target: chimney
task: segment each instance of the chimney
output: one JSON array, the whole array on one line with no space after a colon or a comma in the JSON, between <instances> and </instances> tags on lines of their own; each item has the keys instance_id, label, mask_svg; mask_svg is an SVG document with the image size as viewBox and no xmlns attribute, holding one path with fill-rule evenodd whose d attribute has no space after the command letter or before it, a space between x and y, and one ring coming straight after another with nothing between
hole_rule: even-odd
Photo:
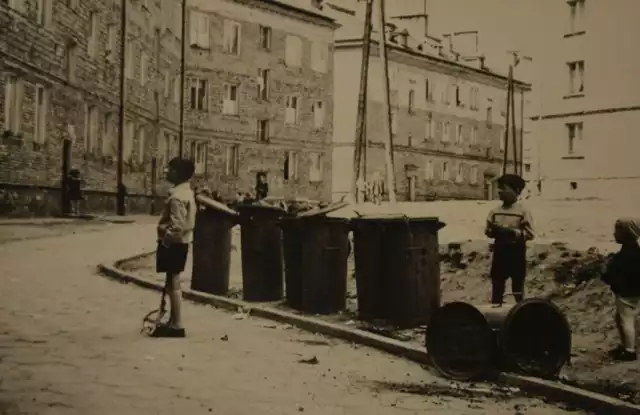
<instances>
[{"instance_id":1,"label":"chimney","mask_svg":"<svg viewBox=\"0 0 640 415\"><path fill-rule=\"evenodd\" d=\"M399 37L400 36L402 41L402 45L405 47L408 47L409 32L406 29L399 33Z\"/></svg>"}]
</instances>

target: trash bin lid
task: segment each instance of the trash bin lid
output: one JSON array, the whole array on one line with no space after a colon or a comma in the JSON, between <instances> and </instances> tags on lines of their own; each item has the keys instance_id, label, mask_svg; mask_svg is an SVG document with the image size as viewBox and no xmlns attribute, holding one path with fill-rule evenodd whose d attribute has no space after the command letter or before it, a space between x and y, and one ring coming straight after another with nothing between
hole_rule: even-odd
<instances>
[{"instance_id":1,"label":"trash bin lid","mask_svg":"<svg viewBox=\"0 0 640 415\"><path fill-rule=\"evenodd\" d=\"M195 198L196 202L203 206L207 208L218 212L225 213L232 216L237 216L240 214L224 204L214 200L213 199L203 195L197 195Z\"/></svg>"},{"instance_id":2,"label":"trash bin lid","mask_svg":"<svg viewBox=\"0 0 640 415\"><path fill-rule=\"evenodd\" d=\"M348 203L344 202L340 202L338 203L334 203L327 206L323 208L318 209L314 209L307 211L301 213L296 216L299 218L314 217L323 216L348 206Z\"/></svg>"},{"instance_id":3,"label":"trash bin lid","mask_svg":"<svg viewBox=\"0 0 640 415\"><path fill-rule=\"evenodd\" d=\"M262 202L255 203L241 203L236 205L236 209L240 211L244 211L244 213L250 213L250 211L259 212L286 213L286 211L282 207Z\"/></svg>"}]
</instances>

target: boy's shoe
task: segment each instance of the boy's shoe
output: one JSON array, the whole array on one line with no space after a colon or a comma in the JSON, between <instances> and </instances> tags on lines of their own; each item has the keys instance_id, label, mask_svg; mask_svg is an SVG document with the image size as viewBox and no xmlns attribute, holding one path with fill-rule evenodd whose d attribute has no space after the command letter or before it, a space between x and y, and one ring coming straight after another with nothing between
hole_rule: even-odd
<instances>
[{"instance_id":1,"label":"boy's shoe","mask_svg":"<svg viewBox=\"0 0 640 415\"><path fill-rule=\"evenodd\" d=\"M635 352L636 351L631 351L626 349L622 347L618 347L618 348L611 351L610 352L610 356L615 360L624 362L628 362L637 360L637 356Z\"/></svg>"},{"instance_id":2,"label":"boy's shoe","mask_svg":"<svg viewBox=\"0 0 640 415\"><path fill-rule=\"evenodd\" d=\"M157 325L151 336L151 337L164 338L182 338L186 337L186 332L184 328L176 328L166 325Z\"/></svg>"}]
</instances>

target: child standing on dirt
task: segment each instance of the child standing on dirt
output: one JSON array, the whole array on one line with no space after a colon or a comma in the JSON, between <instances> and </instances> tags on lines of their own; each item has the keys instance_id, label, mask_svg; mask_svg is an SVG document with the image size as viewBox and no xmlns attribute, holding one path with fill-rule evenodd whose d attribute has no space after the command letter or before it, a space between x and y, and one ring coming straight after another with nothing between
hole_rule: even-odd
<instances>
[{"instance_id":1,"label":"child standing on dirt","mask_svg":"<svg viewBox=\"0 0 640 415\"><path fill-rule=\"evenodd\" d=\"M511 277L512 291L515 299L518 303L524 299L524 285L526 274L526 242L534 239L533 220L529 211L517 201L526 183L520 176L512 174L504 174L498 181L500 199L503 204L491 210L487 218L485 233L487 237L494 239L494 248L490 274L492 283L492 304L497 307L503 305L506 282Z\"/></svg>"},{"instance_id":2,"label":"child standing on dirt","mask_svg":"<svg viewBox=\"0 0 640 415\"><path fill-rule=\"evenodd\" d=\"M602 277L603 281L609 285L615 296L616 309L615 318L616 325L620 335L621 344L608 353L615 359L622 361L633 361L637 359L635 342L636 338L635 321L636 312L640 305L640 247L638 241L640 237L640 219L621 218L616 222L614 230L614 238L621 246L620 251L613 255Z\"/></svg>"},{"instance_id":3,"label":"child standing on dirt","mask_svg":"<svg viewBox=\"0 0 640 415\"><path fill-rule=\"evenodd\" d=\"M154 337L185 337L186 333L182 323L181 305L180 274L184 271L190 244L193 240L193 234L197 209L193 192L189 183L195 171L194 162L180 158L173 158L168 164L166 175L166 179L174 185L170 191L161 217L157 227L158 246L156 256L156 273L166 273L166 286L170 301L170 319L168 324L157 327L153 334Z\"/></svg>"}]
</instances>

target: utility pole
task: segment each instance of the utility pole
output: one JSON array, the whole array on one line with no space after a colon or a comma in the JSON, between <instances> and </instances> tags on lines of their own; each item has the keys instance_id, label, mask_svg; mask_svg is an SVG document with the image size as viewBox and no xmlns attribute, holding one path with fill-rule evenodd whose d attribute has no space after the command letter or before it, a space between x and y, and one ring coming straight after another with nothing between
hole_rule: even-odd
<instances>
[{"instance_id":1,"label":"utility pole","mask_svg":"<svg viewBox=\"0 0 640 415\"><path fill-rule=\"evenodd\" d=\"M510 113L511 103L511 97L513 85L512 81L513 67L510 65L509 70L507 87L506 110L506 121L504 135L504 148L503 171L503 175L507 173L508 160L509 140Z\"/></svg>"},{"instance_id":2,"label":"utility pole","mask_svg":"<svg viewBox=\"0 0 640 415\"><path fill-rule=\"evenodd\" d=\"M395 176L393 158L393 145L392 122L392 116L390 102L390 86L388 70L388 64L386 42L385 0L378 0L378 19L380 35L379 45L379 51L382 62L383 90L384 104L385 113L383 117L383 126L386 137L386 149L385 153L386 159L387 181L389 196L389 200L392 204L396 202L395 184Z\"/></svg>"},{"instance_id":3,"label":"utility pole","mask_svg":"<svg viewBox=\"0 0 640 415\"><path fill-rule=\"evenodd\" d=\"M179 129L180 127L179 136L179 157L182 158L184 150L184 99L185 81L185 69L186 41L186 0L182 0L182 19L181 52L180 89L180 114Z\"/></svg>"},{"instance_id":4,"label":"utility pole","mask_svg":"<svg viewBox=\"0 0 640 415\"><path fill-rule=\"evenodd\" d=\"M521 175L524 175L524 105L525 101L524 96L524 89L521 89L520 94L521 101L520 104L520 124L521 128L520 131L520 171Z\"/></svg>"},{"instance_id":5,"label":"utility pole","mask_svg":"<svg viewBox=\"0 0 640 415\"><path fill-rule=\"evenodd\" d=\"M522 175L522 172L518 172L519 163L518 158L517 135L516 117L515 98L515 81L512 76L511 83L512 81L512 89L510 105L511 105L511 125L512 129L513 151L513 161L514 165L513 167L515 175L519 174Z\"/></svg>"},{"instance_id":6,"label":"utility pole","mask_svg":"<svg viewBox=\"0 0 640 415\"><path fill-rule=\"evenodd\" d=\"M121 0L121 8L120 53L121 57L120 62L120 81L119 126L117 149L117 215L122 216L126 215L125 189L123 181L123 176L124 140L125 118L125 107L126 99L125 95L126 91L125 85L126 53L127 29L127 0Z\"/></svg>"},{"instance_id":7,"label":"utility pole","mask_svg":"<svg viewBox=\"0 0 640 415\"><path fill-rule=\"evenodd\" d=\"M159 155L158 152L162 138L161 136L160 117L160 92L159 88L154 92L155 104L155 133L156 141L155 154L151 160L151 194L152 198L151 207L151 214L155 214L157 193L157 164ZM157 73L161 73L160 61L161 55L161 34L160 29L156 29L155 33L156 35L156 69Z\"/></svg>"},{"instance_id":8,"label":"utility pole","mask_svg":"<svg viewBox=\"0 0 640 415\"><path fill-rule=\"evenodd\" d=\"M359 201L359 194L357 186L359 180L362 175L366 179L366 173L362 174L361 168L362 164L362 155L363 151L366 153L366 137L365 133L366 123L366 116L369 63L371 40L372 23L371 22L372 18L373 0L366 0L365 20L364 27L362 62L360 80L360 87L358 99L358 106L356 122L355 147L354 148L354 172L351 185L351 192L357 204ZM366 154L365 155L365 165L366 163Z\"/></svg>"}]
</instances>

